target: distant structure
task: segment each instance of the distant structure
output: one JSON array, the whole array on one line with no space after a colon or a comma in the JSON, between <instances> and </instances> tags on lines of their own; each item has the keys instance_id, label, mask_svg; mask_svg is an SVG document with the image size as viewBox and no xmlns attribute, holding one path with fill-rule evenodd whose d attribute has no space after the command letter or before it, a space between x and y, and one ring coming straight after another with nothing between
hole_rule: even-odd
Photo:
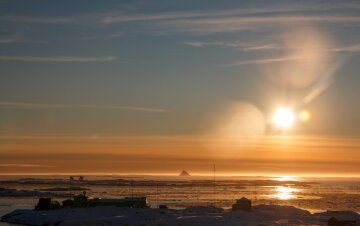
<instances>
[{"instance_id":1,"label":"distant structure","mask_svg":"<svg viewBox=\"0 0 360 226\"><path fill-rule=\"evenodd\" d=\"M213 168L213 205L215 208L215 203L216 189L216 176L215 178L216 174L216 167L214 163Z\"/></svg>"},{"instance_id":2,"label":"distant structure","mask_svg":"<svg viewBox=\"0 0 360 226\"><path fill-rule=\"evenodd\" d=\"M182 171L179 175L180 176L191 176L187 171L183 170Z\"/></svg>"},{"instance_id":3,"label":"distant structure","mask_svg":"<svg viewBox=\"0 0 360 226\"><path fill-rule=\"evenodd\" d=\"M98 206L115 206L119 207L140 208L150 208L147 201L147 197L133 197L117 198L119 199L113 198L87 198L85 190L84 192L73 197L73 199L67 199L62 201L62 205L57 201L52 201L51 198L39 198L39 201L35 208L37 210L48 210L60 208L73 207L77 207L82 208Z\"/></svg>"},{"instance_id":4,"label":"distant structure","mask_svg":"<svg viewBox=\"0 0 360 226\"><path fill-rule=\"evenodd\" d=\"M88 197L86 195L86 191L82 192L84 193L75 196L73 201L74 207L87 207L89 205L88 201Z\"/></svg>"},{"instance_id":5,"label":"distant structure","mask_svg":"<svg viewBox=\"0 0 360 226\"><path fill-rule=\"evenodd\" d=\"M167 205L163 204L160 204L159 207L159 209L168 209Z\"/></svg>"},{"instance_id":6,"label":"distant structure","mask_svg":"<svg viewBox=\"0 0 360 226\"><path fill-rule=\"evenodd\" d=\"M75 177L74 176L70 176L69 179L70 184L76 182ZM77 181L80 182L81 182L85 181L85 177L83 176L79 176Z\"/></svg>"},{"instance_id":7,"label":"distant structure","mask_svg":"<svg viewBox=\"0 0 360 226\"><path fill-rule=\"evenodd\" d=\"M339 220L334 217L330 217L332 218L328 219L328 226L356 226L356 220Z\"/></svg>"},{"instance_id":8,"label":"distant structure","mask_svg":"<svg viewBox=\"0 0 360 226\"><path fill-rule=\"evenodd\" d=\"M51 198L39 198L38 204L35 207L36 210L47 210L56 209L60 208L60 203L57 201L52 201Z\"/></svg>"},{"instance_id":9,"label":"distant structure","mask_svg":"<svg viewBox=\"0 0 360 226\"><path fill-rule=\"evenodd\" d=\"M246 211L250 212L252 207L251 200L244 197L240 198L242 199L237 200L235 204L232 205L232 211Z\"/></svg>"}]
</instances>

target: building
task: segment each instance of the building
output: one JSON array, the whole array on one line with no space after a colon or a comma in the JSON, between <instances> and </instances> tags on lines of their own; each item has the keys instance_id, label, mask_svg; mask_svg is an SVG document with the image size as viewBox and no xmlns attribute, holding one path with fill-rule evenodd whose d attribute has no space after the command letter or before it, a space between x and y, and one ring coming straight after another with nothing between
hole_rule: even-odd
<instances>
[{"instance_id":1,"label":"building","mask_svg":"<svg viewBox=\"0 0 360 226\"><path fill-rule=\"evenodd\" d=\"M52 201L51 198L39 198L38 204L35 207L36 210L48 210L60 208L60 203L57 201Z\"/></svg>"},{"instance_id":2,"label":"building","mask_svg":"<svg viewBox=\"0 0 360 226\"><path fill-rule=\"evenodd\" d=\"M252 207L251 200L244 197L240 198L242 199L237 200L235 204L232 205L232 211L251 211Z\"/></svg>"},{"instance_id":3,"label":"building","mask_svg":"<svg viewBox=\"0 0 360 226\"><path fill-rule=\"evenodd\" d=\"M67 199L62 202L62 207L58 201L52 201L51 198L40 198L38 203L35 207L36 210L49 210L58 208L63 207L81 207L79 208L98 206L115 206L119 207L140 208L149 208L146 197L127 197L119 199L111 198L91 198L89 199L86 195L85 190L83 193L75 196L71 199Z\"/></svg>"},{"instance_id":4,"label":"building","mask_svg":"<svg viewBox=\"0 0 360 226\"><path fill-rule=\"evenodd\" d=\"M332 218L328 219L328 225L331 226L356 226L356 220L339 220L334 217L330 217Z\"/></svg>"},{"instance_id":5,"label":"building","mask_svg":"<svg viewBox=\"0 0 360 226\"><path fill-rule=\"evenodd\" d=\"M80 194L74 197L74 203L73 201L74 207L85 207L89 206L88 199L87 195L86 197L86 193L84 190L83 194Z\"/></svg>"}]
</instances>

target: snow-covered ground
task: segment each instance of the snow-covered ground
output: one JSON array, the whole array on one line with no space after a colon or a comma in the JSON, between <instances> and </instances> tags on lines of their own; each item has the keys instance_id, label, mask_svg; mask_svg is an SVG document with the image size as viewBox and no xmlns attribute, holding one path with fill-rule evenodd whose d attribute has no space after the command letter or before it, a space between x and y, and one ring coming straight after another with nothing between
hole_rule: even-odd
<instances>
[{"instance_id":1,"label":"snow-covered ground","mask_svg":"<svg viewBox=\"0 0 360 226\"><path fill-rule=\"evenodd\" d=\"M254 206L252 212L232 211L219 208L207 207L190 207L183 210L163 209L143 209L116 207L109 206L105 207L77 208L65 208L47 211L27 210L16 210L4 216L2 219L7 222L18 223L29 225L44 225L75 226L88 225L86 226L129 225L136 225L153 226L157 225L196 226L216 226L225 225L238 226L249 225L247 226L272 225L276 226L285 225L299 226L302 225L327 225L327 220L333 216L340 220L356 220L357 226L360 226L360 215L354 212L347 211L335 212L327 212L312 214L310 212L290 206L266 205Z\"/></svg>"}]
</instances>

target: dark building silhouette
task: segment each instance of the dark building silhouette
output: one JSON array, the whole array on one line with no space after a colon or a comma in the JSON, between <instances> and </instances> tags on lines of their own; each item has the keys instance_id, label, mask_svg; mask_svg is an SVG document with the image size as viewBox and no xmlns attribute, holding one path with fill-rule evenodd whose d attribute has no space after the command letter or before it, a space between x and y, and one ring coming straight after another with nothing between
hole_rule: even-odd
<instances>
[{"instance_id":1,"label":"dark building silhouette","mask_svg":"<svg viewBox=\"0 0 360 226\"><path fill-rule=\"evenodd\" d=\"M39 198L38 204L35 207L36 210L48 210L60 208L60 203L57 201L52 201L51 198Z\"/></svg>"},{"instance_id":2,"label":"dark building silhouette","mask_svg":"<svg viewBox=\"0 0 360 226\"><path fill-rule=\"evenodd\" d=\"M89 205L88 202L88 196L87 198L86 193L84 190L83 194L80 194L74 197L74 207L87 207Z\"/></svg>"},{"instance_id":3,"label":"dark building silhouette","mask_svg":"<svg viewBox=\"0 0 360 226\"><path fill-rule=\"evenodd\" d=\"M242 199L237 200L235 204L232 205L232 211L251 211L252 206L251 201L251 200L244 197L240 198Z\"/></svg>"},{"instance_id":4,"label":"dark building silhouette","mask_svg":"<svg viewBox=\"0 0 360 226\"><path fill-rule=\"evenodd\" d=\"M356 220L339 220L334 217L331 217L328 221L328 226L356 226Z\"/></svg>"}]
</instances>

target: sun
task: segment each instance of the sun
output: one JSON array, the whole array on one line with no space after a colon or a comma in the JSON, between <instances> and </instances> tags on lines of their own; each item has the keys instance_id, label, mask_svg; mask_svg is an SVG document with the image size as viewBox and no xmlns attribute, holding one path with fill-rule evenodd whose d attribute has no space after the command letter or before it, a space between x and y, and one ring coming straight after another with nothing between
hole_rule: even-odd
<instances>
[{"instance_id":1,"label":"sun","mask_svg":"<svg viewBox=\"0 0 360 226\"><path fill-rule=\"evenodd\" d=\"M277 127L282 129L286 129L290 128L293 124L295 120L295 117L293 113L290 109L283 107L279 108L275 111L275 112L272 119L272 123Z\"/></svg>"}]
</instances>

